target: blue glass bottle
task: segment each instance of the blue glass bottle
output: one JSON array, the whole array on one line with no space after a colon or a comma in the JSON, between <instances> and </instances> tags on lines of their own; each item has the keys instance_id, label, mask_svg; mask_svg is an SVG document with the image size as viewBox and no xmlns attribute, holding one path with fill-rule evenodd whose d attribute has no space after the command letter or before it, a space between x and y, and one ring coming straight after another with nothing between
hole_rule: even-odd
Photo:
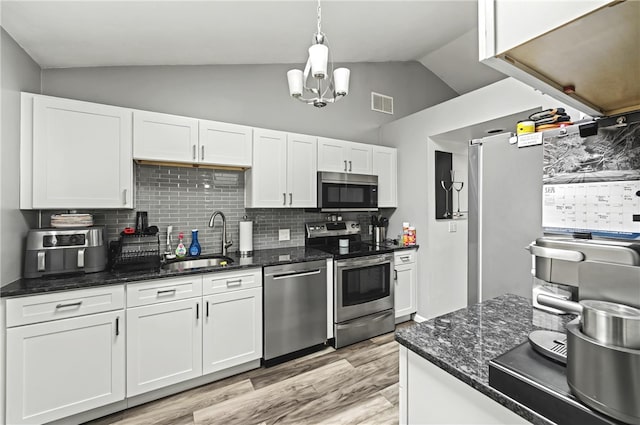
<instances>
[{"instance_id":1,"label":"blue glass bottle","mask_svg":"<svg viewBox=\"0 0 640 425\"><path fill-rule=\"evenodd\" d=\"M189 248L189 255L193 257L198 257L201 253L201 247L198 240L198 230L193 228L192 233L192 239L191 244Z\"/></svg>"}]
</instances>

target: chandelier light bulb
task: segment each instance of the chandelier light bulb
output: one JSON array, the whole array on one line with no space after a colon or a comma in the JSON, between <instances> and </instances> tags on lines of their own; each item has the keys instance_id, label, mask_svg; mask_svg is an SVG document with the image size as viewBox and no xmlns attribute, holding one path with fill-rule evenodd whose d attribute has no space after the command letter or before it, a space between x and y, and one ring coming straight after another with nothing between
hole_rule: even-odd
<instances>
[{"instance_id":1,"label":"chandelier light bulb","mask_svg":"<svg viewBox=\"0 0 640 425\"><path fill-rule=\"evenodd\" d=\"M287 72L287 76L289 88L289 92L292 97L298 97L302 96L303 88L303 72L297 69L293 69Z\"/></svg>"},{"instance_id":2,"label":"chandelier light bulb","mask_svg":"<svg viewBox=\"0 0 640 425\"><path fill-rule=\"evenodd\" d=\"M311 64L312 76L317 79L325 79L327 75L328 53L328 47L322 44L316 44L311 46L308 50Z\"/></svg>"},{"instance_id":3,"label":"chandelier light bulb","mask_svg":"<svg viewBox=\"0 0 640 425\"><path fill-rule=\"evenodd\" d=\"M338 96L346 96L349 91L349 84L350 70L347 68L338 68L333 71L333 76L335 88L335 94Z\"/></svg>"}]
</instances>

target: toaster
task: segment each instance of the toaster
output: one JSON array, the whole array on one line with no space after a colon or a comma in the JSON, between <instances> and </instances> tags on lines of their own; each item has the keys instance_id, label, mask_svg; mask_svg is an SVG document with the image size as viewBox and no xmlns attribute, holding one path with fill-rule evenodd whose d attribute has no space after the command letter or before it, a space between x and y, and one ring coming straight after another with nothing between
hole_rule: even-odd
<instances>
[{"instance_id":1,"label":"toaster","mask_svg":"<svg viewBox=\"0 0 640 425\"><path fill-rule=\"evenodd\" d=\"M97 272L105 270L107 263L107 246L105 242L105 226L94 226L90 227L52 228L32 229L27 233L24 262L24 278L34 278L60 274Z\"/></svg>"}]
</instances>

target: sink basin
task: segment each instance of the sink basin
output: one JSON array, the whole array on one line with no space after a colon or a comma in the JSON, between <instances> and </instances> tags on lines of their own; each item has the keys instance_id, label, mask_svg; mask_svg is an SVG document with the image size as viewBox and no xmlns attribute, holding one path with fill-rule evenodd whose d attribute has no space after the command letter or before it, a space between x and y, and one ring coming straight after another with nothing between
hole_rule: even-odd
<instances>
[{"instance_id":1,"label":"sink basin","mask_svg":"<svg viewBox=\"0 0 640 425\"><path fill-rule=\"evenodd\" d=\"M218 257L204 258L189 260L179 261L166 264L161 268L172 271L180 271L208 267L221 267L225 266L234 262L234 260L228 257L220 256L216 256Z\"/></svg>"}]
</instances>

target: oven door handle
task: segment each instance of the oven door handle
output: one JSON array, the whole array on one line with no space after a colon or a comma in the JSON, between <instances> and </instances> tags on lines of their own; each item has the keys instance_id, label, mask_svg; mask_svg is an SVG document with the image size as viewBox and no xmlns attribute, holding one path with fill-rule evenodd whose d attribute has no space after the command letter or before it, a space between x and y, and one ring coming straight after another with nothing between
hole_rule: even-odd
<instances>
[{"instance_id":1,"label":"oven door handle","mask_svg":"<svg viewBox=\"0 0 640 425\"><path fill-rule=\"evenodd\" d=\"M375 257L368 256L363 259L359 259L339 260L335 263L337 268L352 268L365 266L370 265L380 265L393 262L393 257L391 256L381 255L383 256L373 256Z\"/></svg>"}]
</instances>

